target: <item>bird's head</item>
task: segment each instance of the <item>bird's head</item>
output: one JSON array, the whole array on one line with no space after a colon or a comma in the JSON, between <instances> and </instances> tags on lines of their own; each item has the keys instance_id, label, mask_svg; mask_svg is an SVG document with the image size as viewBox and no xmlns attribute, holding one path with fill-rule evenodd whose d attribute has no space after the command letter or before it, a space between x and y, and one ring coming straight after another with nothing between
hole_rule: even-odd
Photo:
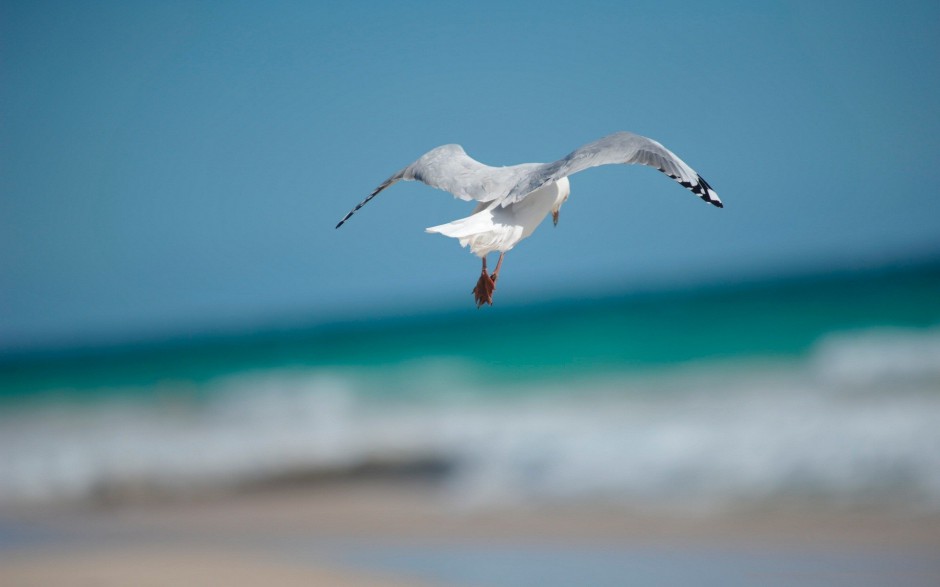
<instances>
[{"instance_id":1,"label":"bird's head","mask_svg":"<svg viewBox=\"0 0 940 587\"><path fill-rule=\"evenodd\" d=\"M558 190L555 203L553 206L552 211L553 225L557 227L560 209L562 205L567 199L570 194L570 186L567 176L557 181L556 183Z\"/></svg>"}]
</instances>

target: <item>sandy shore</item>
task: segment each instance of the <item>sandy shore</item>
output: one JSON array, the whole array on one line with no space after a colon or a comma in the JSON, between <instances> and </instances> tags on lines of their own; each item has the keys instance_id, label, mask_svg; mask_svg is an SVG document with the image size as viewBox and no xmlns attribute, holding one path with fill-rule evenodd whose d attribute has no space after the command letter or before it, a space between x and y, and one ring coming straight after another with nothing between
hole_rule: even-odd
<instances>
[{"instance_id":1,"label":"sandy shore","mask_svg":"<svg viewBox=\"0 0 940 587\"><path fill-rule=\"evenodd\" d=\"M615 584L621 569L646 572L652 584L712 573L716 584L754 584L755 576L763 576L759 583L777 585L801 575L801 583L827 585L940 584L940 564L932 562L940 548L940 516L881 509L835 510L823 507L794 506L705 513L683 510L627 508L592 504L494 509L469 508L428 484L370 482L281 489L170 502L9 511L0 514L0 585L286 585L385 586L412 585L528 585L543 570L559 564L558 579L583 567L610 570L595 581L597 585ZM497 558L512 572L500 573L479 562ZM750 575L737 575L745 564ZM555 584L550 577L536 584Z\"/></svg>"},{"instance_id":2,"label":"sandy shore","mask_svg":"<svg viewBox=\"0 0 940 587\"><path fill-rule=\"evenodd\" d=\"M315 566L284 562L254 553L151 545L132 547L114 547L57 551L4 558L0 573L0 585L12 587L83 585L100 587L159 586L194 587L216 585L230 587L244 587L264 585L291 586L380 587L404 587L424 584L415 578L399 579L356 571L331 569L321 565Z\"/></svg>"}]
</instances>

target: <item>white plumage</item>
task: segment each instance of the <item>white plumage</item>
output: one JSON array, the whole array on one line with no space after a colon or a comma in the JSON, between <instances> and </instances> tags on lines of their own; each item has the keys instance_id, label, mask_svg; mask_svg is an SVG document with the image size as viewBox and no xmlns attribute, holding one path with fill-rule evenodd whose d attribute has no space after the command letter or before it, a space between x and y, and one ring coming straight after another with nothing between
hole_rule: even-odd
<instances>
[{"instance_id":1,"label":"white plumage","mask_svg":"<svg viewBox=\"0 0 940 587\"><path fill-rule=\"evenodd\" d=\"M532 233L551 211L556 223L561 206L570 194L569 176L585 169L606 164L641 164L658 169L707 202L719 207L724 206L715 192L704 179L676 155L654 140L627 132L620 132L582 146L560 160L547 164L531 163L505 167L493 167L482 164L467 155L460 145L452 144L440 146L424 154L415 162L392 175L344 217L335 228L342 226L352 215L384 189L401 180L409 181L416 180L451 193L460 199L479 202L471 216L426 229L456 239L484 261L482 275L473 291L478 305L492 302L492 294L504 254ZM494 275L488 275L486 269L486 254L499 251L500 257Z\"/></svg>"},{"instance_id":2,"label":"white plumage","mask_svg":"<svg viewBox=\"0 0 940 587\"><path fill-rule=\"evenodd\" d=\"M430 233L437 233L458 239L462 247L469 246L472 253L481 257L493 252L505 253L513 248L517 243L531 235L546 216L554 210L558 210L570 192L569 180L565 177L538 188L523 199L507 206L501 206L497 200L479 203L471 216L425 229Z\"/></svg>"}]
</instances>

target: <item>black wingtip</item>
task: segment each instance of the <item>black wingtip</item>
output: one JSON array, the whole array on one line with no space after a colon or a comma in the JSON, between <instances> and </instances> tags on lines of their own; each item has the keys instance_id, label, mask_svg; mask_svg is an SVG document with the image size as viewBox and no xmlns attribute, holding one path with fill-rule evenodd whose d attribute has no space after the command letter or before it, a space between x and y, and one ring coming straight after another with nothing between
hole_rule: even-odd
<instances>
[{"instance_id":1,"label":"black wingtip","mask_svg":"<svg viewBox=\"0 0 940 587\"><path fill-rule=\"evenodd\" d=\"M722 202L718 201L713 201L709 203L711 203L715 206L719 208L723 208L724 206Z\"/></svg>"}]
</instances>

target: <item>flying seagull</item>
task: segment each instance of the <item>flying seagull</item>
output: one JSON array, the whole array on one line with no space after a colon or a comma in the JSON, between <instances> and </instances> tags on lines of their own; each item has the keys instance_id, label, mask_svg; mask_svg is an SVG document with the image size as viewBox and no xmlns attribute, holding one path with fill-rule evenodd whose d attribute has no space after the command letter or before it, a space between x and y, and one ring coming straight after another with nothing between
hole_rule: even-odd
<instances>
[{"instance_id":1,"label":"flying seagull","mask_svg":"<svg viewBox=\"0 0 940 587\"><path fill-rule=\"evenodd\" d=\"M551 163L528 163L503 167L487 166L471 158L459 144L448 144L433 149L387 179L343 218L335 227L340 227L358 210L382 191L400 180L409 181L417 180L435 188L446 191L463 200L479 202L470 216L426 229L430 233L437 233L458 239L462 247L469 246L471 252L482 259L482 272L472 292L478 308L485 303L492 305L492 297L505 253L532 234L550 211L557 226L560 208L570 194L569 176L589 168L609 164L641 164L656 168L705 201L720 208L724 206L716 193L702 177L677 156L654 140L628 132L619 132L582 146L561 159ZM490 275L487 271L487 254L500 252L495 271Z\"/></svg>"}]
</instances>

